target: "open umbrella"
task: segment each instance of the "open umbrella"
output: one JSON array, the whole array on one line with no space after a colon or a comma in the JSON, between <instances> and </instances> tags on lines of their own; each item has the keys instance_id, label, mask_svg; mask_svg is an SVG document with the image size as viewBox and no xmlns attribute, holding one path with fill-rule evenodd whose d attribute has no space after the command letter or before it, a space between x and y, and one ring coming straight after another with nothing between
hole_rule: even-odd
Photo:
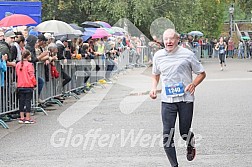
<instances>
[{"instance_id":1,"label":"open umbrella","mask_svg":"<svg viewBox=\"0 0 252 167\"><path fill-rule=\"evenodd\" d=\"M12 28L14 32L18 32L19 31L23 32L23 31L27 30L27 26L17 26L13 28Z\"/></svg>"},{"instance_id":2,"label":"open umbrella","mask_svg":"<svg viewBox=\"0 0 252 167\"><path fill-rule=\"evenodd\" d=\"M115 32L110 28L103 28L110 34L114 34Z\"/></svg>"},{"instance_id":3,"label":"open umbrella","mask_svg":"<svg viewBox=\"0 0 252 167\"><path fill-rule=\"evenodd\" d=\"M85 35L83 36L91 36L95 33L96 29L97 28L85 28L85 30L83 34Z\"/></svg>"},{"instance_id":4,"label":"open umbrella","mask_svg":"<svg viewBox=\"0 0 252 167\"><path fill-rule=\"evenodd\" d=\"M250 40L250 37L246 36L245 36L240 37L244 40Z\"/></svg>"},{"instance_id":5,"label":"open umbrella","mask_svg":"<svg viewBox=\"0 0 252 167\"><path fill-rule=\"evenodd\" d=\"M188 35L195 36L203 36L203 33L199 31L192 31L188 33Z\"/></svg>"},{"instance_id":6,"label":"open umbrella","mask_svg":"<svg viewBox=\"0 0 252 167\"><path fill-rule=\"evenodd\" d=\"M19 26L22 25L22 26L24 25L33 24L37 24L37 22L35 21L30 17L26 15L20 14L14 14L9 16L8 16L4 18L0 21L0 26L3 27Z\"/></svg>"},{"instance_id":7,"label":"open umbrella","mask_svg":"<svg viewBox=\"0 0 252 167\"><path fill-rule=\"evenodd\" d=\"M69 24L73 29L82 31L83 33L84 29L84 28L77 25L78 24L71 23L73 24Z\"/></svg>"},{"instance_id":8,"label":"open umbrella","mask_svg":"<svg viewBox=\"0 0 252 167\"><path fill-rule=\"evenodd\" d=\"M101 25L95 22L87 21L86 21L81 24L83 28L100 28L101 26Z\"/></svg>"},{"instance_id":9,"label":"open umbrella","mask_svg":"<svg viewBox=\"0 0 252 167\"><path fill-rule=\"evenodd\" d=\"M102 29L106 31L106 32L110 34L114 34L114 31L112 29L108 28L85 28L84 35L89 36L91 36L96 33L97 29L101 30Z\"/></svg>"},{"instance_id":10,"label":"open umbrella","mask_svg":"<svg viewBox=\"0 0 252 167\"><path fill-rule=\"evenodd\" d=\"M98 24L102 26L100 27L107 28L111 28L111 25L105 22L101 21L95 21L95 23L99 23Z\"/></svg>"},{"instance_id":11,"label":"open umbrella","mask_svg":"<svg viewBox=\"0 0 252 167\"><path fill-rule=\"evenodd\" d=\"M86 41L92 37L90 36L85 36L85 35L81 37L84 42L88 42Z\"/></svg>"},{"instance_id":12,"label":"open umbrella","mask_svg":"<svg viewBox=\"0 0 252 167\"><path fill-rule=\"evenodd\" d=\"M62 21L56 20L48 20L50 21L45 21L41 23L34 28L34 30L41 32L51 32L57 34L72 34L76 33L74 29L68 24Z\"/></svg>"},{"instance_id":13,"label":"open umbrella","mask_svg":"<svg viewBox=\"0 0 252 167\"><path fill-rule=\"evenodd\" d=\"M110 34L105 30L102 28L97 28L95 32L92 36L93 39L107 37L111 36L111 34Z\"/></svg>"},{"instance_id":14,"label":"open umbrella","mask_svg":"<svg viewBox=\"0 0 252 167\"><path fill-rule=\"evenodd\" d=\"M92 38L92 35L96 33L95 32L97 28L84 28L83 36L82 37L83 41L86 41L90 38Z\"/></svg>"},{"instance_id":15,"label":"open umbrella","mask_svg":"<svg viewBox=\"0 0 252 167\"><path fill-rule=\"evenodd\" d=\"M84 28L84 32L89 31L95 32L97 28Z\"/></svg>"},{"instance_id":16,"label":"open umbrella","mask_svg":"<svg viewBox=\"0 0 252 167\"><path fill-rule=\"evenodd\" d=\"M64 34L58 33L54 33L54 36L57 38L55 39L59 39L63 36L65 36L69 39L72 39L77 38L84 35L82 31L78 30L74 30L74 31L75 32L66 34L62 33Z\"/></svg>"}]
</instances>

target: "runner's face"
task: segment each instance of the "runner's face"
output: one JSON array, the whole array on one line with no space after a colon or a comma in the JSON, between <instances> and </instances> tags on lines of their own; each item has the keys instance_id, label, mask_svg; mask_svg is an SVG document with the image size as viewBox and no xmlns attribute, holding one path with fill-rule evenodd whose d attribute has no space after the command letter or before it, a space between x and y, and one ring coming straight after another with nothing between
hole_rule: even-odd
<instances>
[{"instance_id":1,"label":"runner's face","mask_svg":"<svg viewBox=\"0 0 252 167\"><path fill-rule=\"evenodd\" d=\"M164 44L167 51L170 52L174 51L174 50L178 45L178 38L174 31L166 31L163 36Z\"/></svg>"}]
</instances>

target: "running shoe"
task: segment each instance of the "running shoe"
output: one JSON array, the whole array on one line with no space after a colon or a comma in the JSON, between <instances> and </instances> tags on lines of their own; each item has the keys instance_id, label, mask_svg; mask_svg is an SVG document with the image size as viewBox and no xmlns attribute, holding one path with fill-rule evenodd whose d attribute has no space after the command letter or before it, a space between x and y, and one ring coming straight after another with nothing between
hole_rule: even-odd
<instances>
[{"instance_id":1,"label":"running shoe","mask_svg":"<svg viewBox=\"0 0 252 167\"><path fill-rule=\"evenodd\" d=\"M25 120L23 119L19 119L18 122L20 124L24 124L25 122Z\"/></svg>"},{"instance_id":2,"label":"running shoe","mask_svg":"<svg viewBox=\"0 0 252 167\"><path fill-rule=\"evenodd\" d=\"M191 146L188 146L187 149L187 159L188 161L192 161L195 157L196 153L196 151L195 147Z\"/></svg>"},{"instance_id":3,"label":"running shoe","mask_svg":"<svg viewBox=\"0 0 252 167\"><path fill-rule=\"evenodd\" d=\"M35 122L35 121L31 119L29 120L25 120L25 122L23 123L28 124L34 124Z\"/></svg>"}]
</instances>

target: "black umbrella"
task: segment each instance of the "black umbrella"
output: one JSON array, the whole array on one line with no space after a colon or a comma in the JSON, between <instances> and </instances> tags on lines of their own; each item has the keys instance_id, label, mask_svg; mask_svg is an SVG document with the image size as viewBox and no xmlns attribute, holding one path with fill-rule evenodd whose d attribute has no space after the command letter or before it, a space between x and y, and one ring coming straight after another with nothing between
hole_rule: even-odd
<instances>
[{"instance_id":1,"label":"black umbrella","mask_svg":"<svg viewBox=\"0 0 252 167\"><path fill-rule=\"evenodd\" d=\"M94 22L88 21L86 21L82 23L82 27L85 28L99 28L102 26L99 24Z\"/></svg>"},{"instance_id":2,"label":"black umbrella","mask_svg":"<svg viewBox=\"0 0 252 167\"><path fill-rule=\"evenodd\" d=\"M69 24L73 29L82 31L83 33L84 29L84 28L77 25L78 24L71 23L73 24Z\"/></svg>"}]
</instances>

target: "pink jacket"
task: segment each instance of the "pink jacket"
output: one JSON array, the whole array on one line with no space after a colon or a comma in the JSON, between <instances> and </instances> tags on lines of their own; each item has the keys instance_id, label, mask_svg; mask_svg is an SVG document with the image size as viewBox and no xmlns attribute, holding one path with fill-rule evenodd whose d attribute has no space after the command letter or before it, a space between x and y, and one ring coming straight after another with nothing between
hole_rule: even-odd
<instances>
[{"instance_id":1,"label":"pink jacket","mask_svg":"<svg viewBox=\"0 0 252 167\"><path fill-rule=\"evenodd\" d=\"M27 61L23 61L23 67L22 65L21 63L22 62L18 62L16 66L17 83L17 87L20 88L32 88L36 86L36 79L34 73L34 69L33 64ZM21 66L22 66L22 69L23 70L20 70Z\"/></svg>"}]
</instances>

